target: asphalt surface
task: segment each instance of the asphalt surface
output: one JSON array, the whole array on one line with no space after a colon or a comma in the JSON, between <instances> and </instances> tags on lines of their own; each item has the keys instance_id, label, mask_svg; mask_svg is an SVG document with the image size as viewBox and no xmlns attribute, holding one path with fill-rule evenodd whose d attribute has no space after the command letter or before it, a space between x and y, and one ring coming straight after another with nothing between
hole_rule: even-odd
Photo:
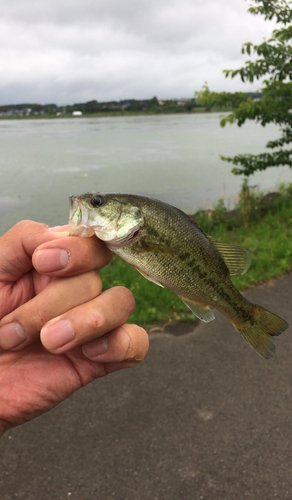
<instances>
[{"instance_id":1,"label":"asphalt surface","mask_svg":"<svg viewBox=\"0 0 292 500\"><path fill-rule=\"evenodd\" d=\"M55 409L33 421L6 433L0 441L0 500L109 500L179 500L276 500L292 499L292 356L291 327L277 339L277 351L275 357L268 361L259 357L240 336L220 313L215 312L216 320L208 324L201 324L190 332L179 336L161 332L152 333L150 350L144 362L136 368L119 372L97 381L78 392ZM292 326L292 275L287 275L273 283L247 291L247 298L264 306L286 319Z\"/></svg>"}]
</instances>

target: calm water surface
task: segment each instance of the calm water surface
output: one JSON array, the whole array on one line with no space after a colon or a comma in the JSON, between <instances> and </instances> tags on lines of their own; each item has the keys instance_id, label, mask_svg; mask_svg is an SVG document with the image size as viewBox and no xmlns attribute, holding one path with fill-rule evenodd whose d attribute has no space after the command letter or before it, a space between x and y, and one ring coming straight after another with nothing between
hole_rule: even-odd
<instances>
[{"instance_id":1,"label":"calm water surface","mask_svg":"<svg viewBox=\"0 0 292 500\"><path fill-rule=\"evenodd\" d=\"M4 232L16 222L24 218L45 222L51 225L67 223L69 209L68 196L88 191L133 192L153 196L191 212L201 208L208 208L223 195L230 206L239 189L243 178L230 174L231 166L219 158L219 154L257 153L262 152L267 141L278 136L278 128L272 125L264 128L251 122L239 128L235 125L221 129L219 125L219 114L199 114L195 115L184 115L38 120L0 121L0 164L1 174L0 197L0 233ZM292 171L286 167L269 169L252 177L250 183L259 185L261 189L274 189L281 181L292 182Z\"/></svg>"}]
</instances>

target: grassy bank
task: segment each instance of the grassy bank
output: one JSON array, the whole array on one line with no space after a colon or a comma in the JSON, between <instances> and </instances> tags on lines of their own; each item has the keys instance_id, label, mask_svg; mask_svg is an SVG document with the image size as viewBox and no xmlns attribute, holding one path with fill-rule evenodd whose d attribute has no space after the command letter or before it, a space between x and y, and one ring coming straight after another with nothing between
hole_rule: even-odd
<instances>
[{"instance_id":1,"label":"grassy bank","mask_svg":"<svg viewBox=\"0 0 292 500\"><path fill-rule=\"evenodd\" d=\"M198 212L193 216L203 230L215 240L238 244L250 251L252 262L251 266L245 275L232 277L235 286L240 290L255 284L259 284L292 270L292 185L280 187L279 192L264 196L252 189L245 183L240 194L235 211L227 212L222 200L212 210ZM158 322L181 321L193 321L194 316L175 294L148 281L144 278L133 268L120 259L114 256L110 265L100 271L105 288L117 285L124 285L132 291L136 300L136 309L130 320L145 326Z\"/></svg>"}]
</instances>

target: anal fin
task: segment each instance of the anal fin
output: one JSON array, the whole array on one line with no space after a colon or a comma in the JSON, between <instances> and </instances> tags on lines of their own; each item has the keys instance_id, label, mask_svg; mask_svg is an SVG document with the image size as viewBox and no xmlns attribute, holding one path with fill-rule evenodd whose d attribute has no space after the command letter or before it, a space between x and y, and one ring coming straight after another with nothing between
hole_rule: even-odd
<instances>
[{"instance_id":1,"label":"anal fin","mask_svg":"<svg viewBox=\"0 0 292 500\"><path fill-rule=\"evenodd\" d=\"M180 297L185 304L190 308L195 315L197 317L202 321L207 323L215 319L215 317L208 305L203 305L191 300Z\"/></svg>"}]
</instances>

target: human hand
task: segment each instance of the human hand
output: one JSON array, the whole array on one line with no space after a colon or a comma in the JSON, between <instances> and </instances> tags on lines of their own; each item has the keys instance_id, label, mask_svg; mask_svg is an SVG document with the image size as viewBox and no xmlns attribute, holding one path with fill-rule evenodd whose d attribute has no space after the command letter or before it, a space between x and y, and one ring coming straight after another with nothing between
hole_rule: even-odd
<instances>
[{"instance_id":1,"label":"human hand","mask_svg":"<svg viewBox=\"0 0 292 500\"><path fill-rule=\"evenodd\" d=\"M25 422L50 409L78 389L96 378L140 362L148 350L148 336L144 330L135 325L123 325L134 309L134 298L127 288L116 287L101 293L101 279L94 269L100 268L109 262L111 255L105 245L95 237L89 238L68 237L67 227L58 228L52 231L44 225L30 221L22 221L0 238L0 345L2 349L0 356L0 436L5 429Z\"/></svg>"}]
</instances>

